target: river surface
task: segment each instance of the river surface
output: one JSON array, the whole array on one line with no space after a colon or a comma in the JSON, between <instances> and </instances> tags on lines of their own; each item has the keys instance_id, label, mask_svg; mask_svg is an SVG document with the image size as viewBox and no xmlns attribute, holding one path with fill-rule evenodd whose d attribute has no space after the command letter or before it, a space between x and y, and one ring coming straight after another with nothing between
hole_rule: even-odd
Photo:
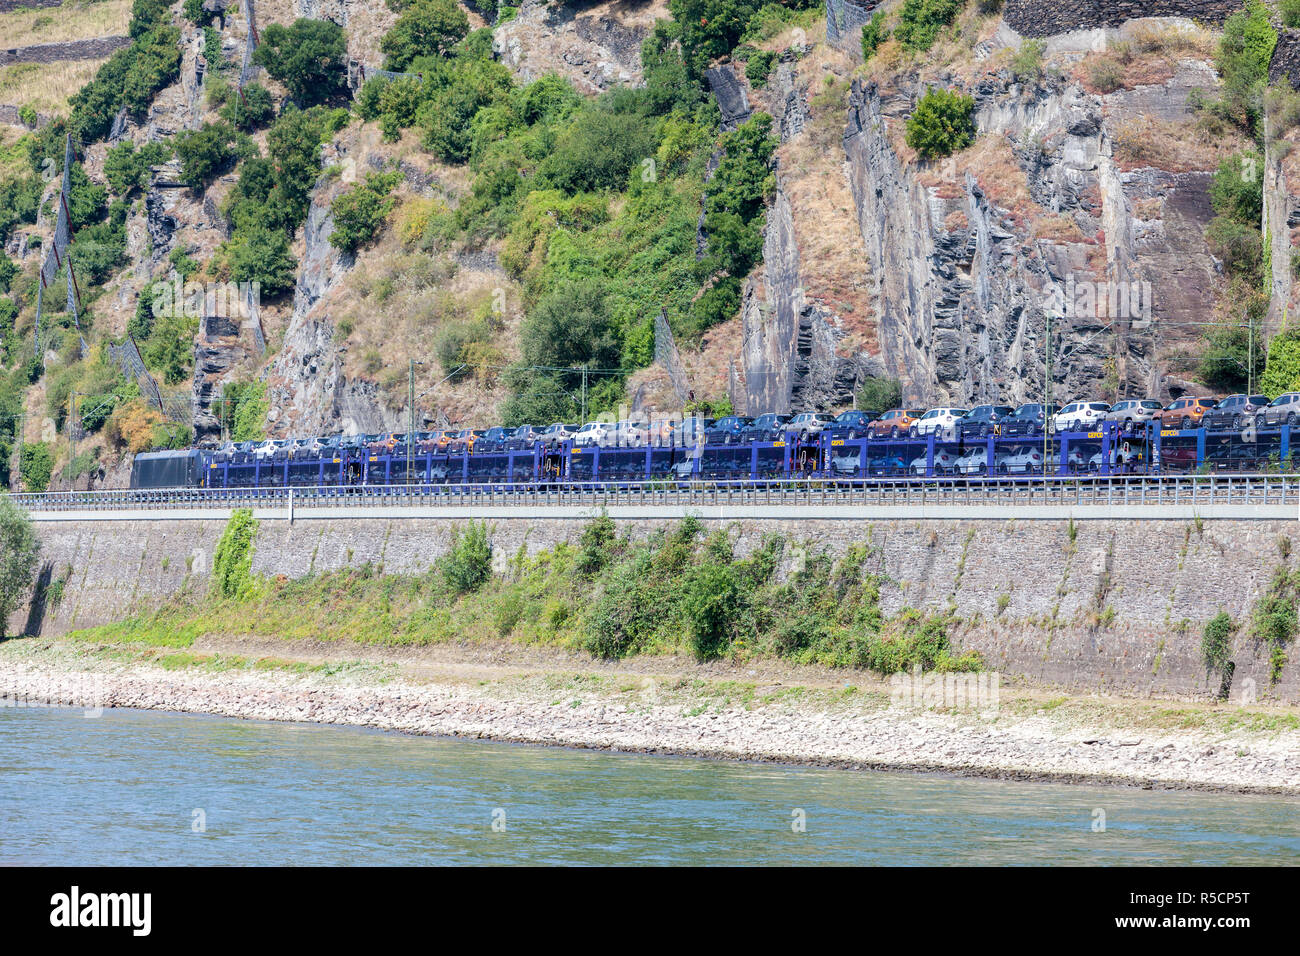
<instances>
[{"instance_id":1,"label":"river surface","mask_svg":"<svg viewBox=\"0 0 1300 956\"><path fill-rule=\"evenodd\" d=\"M795 768L428 738L330 726L259 722L145 711L110 710L91 720L80 711L0 707L0 864L935 864L1294 864L1300 857L1300 802L1291 799L959 779L939 776Z\"/></svg>"}]
</instances>

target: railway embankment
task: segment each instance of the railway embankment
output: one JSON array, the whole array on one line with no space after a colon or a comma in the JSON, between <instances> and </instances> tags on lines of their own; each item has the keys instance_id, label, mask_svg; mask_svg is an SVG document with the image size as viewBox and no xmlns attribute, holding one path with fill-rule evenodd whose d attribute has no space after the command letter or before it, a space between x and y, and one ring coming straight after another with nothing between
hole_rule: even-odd
<instances>
[{"instance_id":1,"label":"railway embankment","mask_svg":"<svg viewBox=\"0 0 1300 956\"><path fill-rule=\"evenodd\" d=\"M1023 682L1072 692L1290 703L1300 702L1300 681L1290 641L1296 614L1297 522L1280 520L893 520L725 519L701 518L699 555L707 555L705 539L724 534L732 562L750 561L779 537L765 607L815 599L808 592L831 580L811 578L805 568L855 555L854 570L872 588L872 606L831 636L763 633L764 619L735 623L726 605L734 582L720 578L717 612L731 629L722 651L730 659L778 652L792 660L874 660L880 649L840 653L857 629L890 635L933 622L950 644L953 659L972 653L1004 682ZM213 568L227 520L39 520L43 567L32 606L9 622L9 632L51 637L135 618L144 627L196 634L221 632L350 639L363 643L450 643L487 639L584 647L593 602L614 584L601 579L584 589L564 591L555 581L529 591L537 567L581 548L591 518L491 518L486 527L493 575L473 600L445 600L418 590L446 557L467 521L393 517L257 521L247 559L250 575L272 587L329 579L330 589L300 590L231 610L209 606ZM650 540L676 524L650 518L614 521L615 535L630 542ZM613 653L671 653L661 634L652 641L613 647ZM652 615L660 594L648 586L636 599Z\"/></svg>"}]
</instances>

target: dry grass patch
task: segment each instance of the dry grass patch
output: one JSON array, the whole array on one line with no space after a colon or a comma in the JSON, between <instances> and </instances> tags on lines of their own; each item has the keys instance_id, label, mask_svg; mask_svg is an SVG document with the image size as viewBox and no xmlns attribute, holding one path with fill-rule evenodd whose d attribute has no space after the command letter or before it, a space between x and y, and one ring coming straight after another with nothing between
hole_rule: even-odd
<instances>
[{"instance_id":1,"label":"dry grass patch","mask_svg":"<svg viewBox=\"0 0 1300 956\"><path fill-rule=\"evenodd\" d=\"M61 42L113 35L126 35L131 13L132 0L68 0L61 7L18 10L0 14L0 34L5 48L17 48L46 43Z\"/></svg>"},{"instance_id":2,"label":"dry grass patch","mask_svg":"<svg viewBox=\"0 0 1300 956\"><path fill-rule=\"evenodd\" d=\"M1136 117L1119 122L1111 132L1114 157L1120 168L1125 171L1152 166L1174 172L1185 172L1215 169L1222 160L1245 148L1248 144L1239 133L1214 129L1201 121L1165 122L1148 117Z\"/></svg>"},{"instance_id":3,"label":"dry grass patch","mask_svg":"<svg viewBox=\"0 0 1300 956\"><path fill-rule=\"evenodd\" d=\"M1218 41L1212 33L1198 28L1186 28L1146 26L1138 29L1127 39L1112 43L1106 51L1088 54L1076 64L1072 75L1088 92L1103 95L1140 86L1164 83L1173 77L1180 62L1187 60L1212 61Z\"/></svg>"},{"instance_id":4,"label":"dry grass patch","mask_svg":"<svg viewBox=\"0 0 1300 956\"><path fill-rule=\"evenodd\" d=\"M46 64L26 63L0 67L0 102L21 106L29 106L41 113L66 114L68 97L79 90L91 80L105 60L94 60L63 61Z\"/></svg>"}]
</instances>

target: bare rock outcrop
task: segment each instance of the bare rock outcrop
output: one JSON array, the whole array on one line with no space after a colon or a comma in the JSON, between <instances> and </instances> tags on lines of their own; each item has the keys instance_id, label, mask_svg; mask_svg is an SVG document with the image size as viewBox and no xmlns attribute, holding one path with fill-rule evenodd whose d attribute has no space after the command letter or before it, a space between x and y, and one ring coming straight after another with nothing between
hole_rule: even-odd
<instances>
[{"instance_id":1,"label":"bare rock outcrop","mask_svg":"<svg viewBox=\"0 0 1300 956\"><path fill-rule=\"evenodd\" d=\"M668 18L666 0L607 0L595 3L548 3L543 0L524 0L514 17L494 29L495 46L501 59L526 83L548 73L557 73L571 80L579 91L595 95L616 85L639 85L642 81L640 48L657 18Z\"/></svg>"}]
</instances>

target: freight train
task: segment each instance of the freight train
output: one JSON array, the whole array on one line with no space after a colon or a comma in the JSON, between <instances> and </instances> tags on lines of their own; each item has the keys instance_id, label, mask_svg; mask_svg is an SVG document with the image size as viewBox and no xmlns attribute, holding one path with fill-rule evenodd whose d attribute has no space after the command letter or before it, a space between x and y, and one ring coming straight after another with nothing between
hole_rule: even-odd
<instances>
[{"instance_id":1,"label":"freight train","mask_svg":"<svg viewBox=\"0 0 1300 956\"><path fill-rule=\"evenodd\" d=\"M950 435L877 439L841 437L829 430L806 438L790 430L775 440L733 444L654 442L630 445L578 445L571 441L535 441L523 447L467 443L408 449L400 442L369 448L280 449L267 454L193 449L139 454L134 459L130 482L133 489L193 488L236 489L300 487L326 490L376 485L510 484L765 481L811 478L848 481L881 479L972 478L1041 476L1288 472L1293 470L1291 426L1259 431L1213 432L1206 429L1164 430L1149 424L1128 428L1106 421L1095 431L1033 436L960 439Z\"/></svg>"}]
</instances>

